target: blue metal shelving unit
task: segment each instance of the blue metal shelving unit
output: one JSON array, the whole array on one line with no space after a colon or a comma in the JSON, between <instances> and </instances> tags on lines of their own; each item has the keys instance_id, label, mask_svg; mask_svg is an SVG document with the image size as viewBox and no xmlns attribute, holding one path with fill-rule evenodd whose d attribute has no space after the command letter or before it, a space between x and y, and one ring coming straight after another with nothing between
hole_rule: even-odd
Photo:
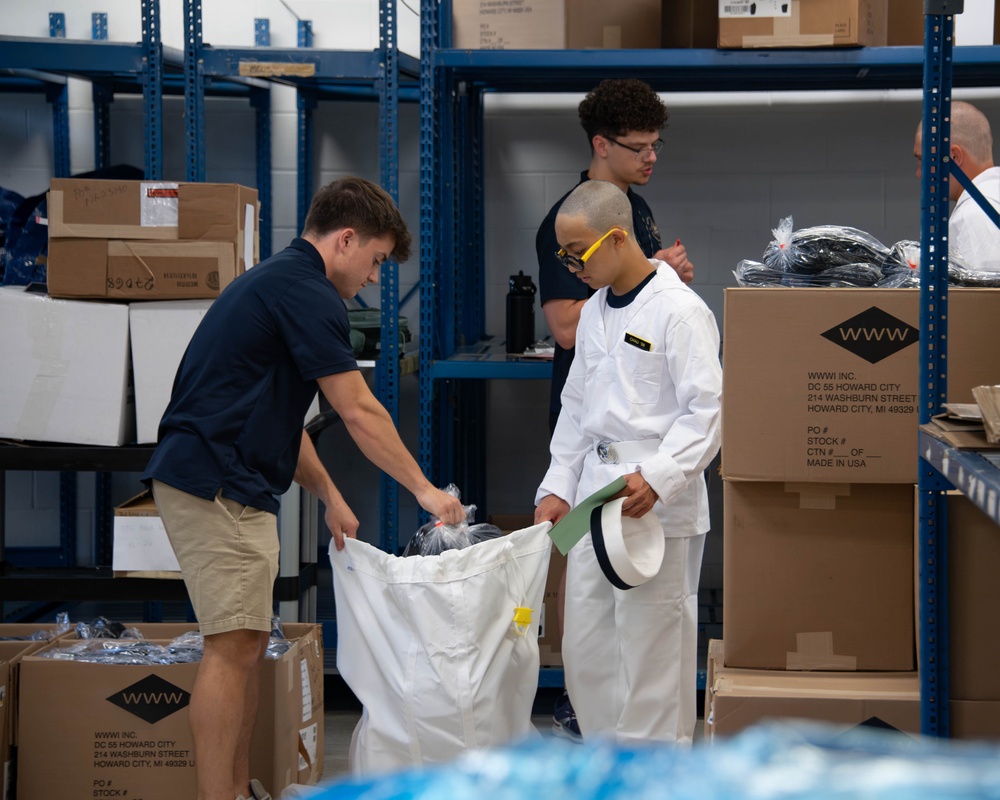
<instances>
[{"instance_id":1,"label":"blue metal shelving unit","mask_svg":"<svg viewBox=\"0 0 1000 800\"><path fill-rule=\"evenodd\" d=\"M186 124L188 128L189 180L204 180L204 87L234 82L248 84L258 115L258 131L267 130L267 145L258 139L258 189L270 186L270 134L267 125L269 110L261 87L279 82L297 89L298 117L298 195L297 220L301 232L313 193L313 112L319 101L370 100L379 104L379 143L380 183L399 202L398 113L400 100L417 100L418 60L398 51L395 2L379 1L380 36L378 49L367 51L336 51L313 47L311 24L306 20L299 20L297 48L274 48L266 45L269 27L266 20L256 20L256 47L218 47L202 43L199 0L185 0L187 38L185 65L189 90ZM376 378L376 394L398 424L400 365L398 264L392 259L381 267L381 349ZM398 483L383 475L380 489L380 547L393 550L398 540ZM261 253L264 257L264 202L262 193Z\"/></svg>"},{"instance_id":2,"label":"blue metal shelving unit","mask_svg":"<svg viewBox=\"0 0 1000 800\"><path fill-rule=\"evenodd\" d=\"M965 0L925 0L925 52L922 161L920 388L920 423L924 424L941 411L947 399L948 237L949 194L948 177L956 178L957 167L949 160L951 91L960 70L964 48L954 51L954 14L962 13ZM1000 526L1000 457L996 453L959 451L922 432L919 436L919 613L921 624L920 670L921 686L921 723L923 734L949 737L948 528L946 492L956 488Z\"/></svg>"},{"instance_id":3,"label":"blue metal shelving unit","mask_svg":"<svg viewBox=\"0 0 1000 800\"><path fill-rule=\"evenodd\" d=\"M482 96L486 92L586 92L605 77L639 77L661 91L718 91L924 88L924 128L924 197L922 320L922 414L934 413L943 401L947 290L946 239L948 201L941 158L952 86L996 86L1000 75L1000 47L966 46L953 53L953 14L962 12L962 0L925 0L926 46L811 50L576 50L548 51L452 50L450 1L422 0L421 125L421 204L422 286L430 288L421 298L420 406L421 433L419 457L422 468L437 482L453 480L484 497L483 454L485 450L482 379L544 377L536 364L504 363L497 359L468 357L483 337ZM947 633L943 488L951 487L932 460L921 460L921 607L922 633L921 662L923 731L928 734L947 735Z\"/></svg>"}]
</instances>

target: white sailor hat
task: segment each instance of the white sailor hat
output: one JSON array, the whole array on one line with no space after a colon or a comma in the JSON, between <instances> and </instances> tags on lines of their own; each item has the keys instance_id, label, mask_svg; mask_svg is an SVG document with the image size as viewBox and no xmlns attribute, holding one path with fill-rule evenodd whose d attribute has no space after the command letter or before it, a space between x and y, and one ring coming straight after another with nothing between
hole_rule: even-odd
<instances>
[{"instance_id":1,"label":"white sailor hat","mask_svg":"<svg viewBox=\"0 0 1000 800\"><path fill-rule=\"evenodd\" d=\"M624 517L621 512L625 498L617 498L593 509L591 513L591 532L594 549L599 564L606 577L615 587L625 590L641 585L653 577L661 566L665 549L664 535L661 523L652 511L639 518Z\"/></svg>"}]
</instances>

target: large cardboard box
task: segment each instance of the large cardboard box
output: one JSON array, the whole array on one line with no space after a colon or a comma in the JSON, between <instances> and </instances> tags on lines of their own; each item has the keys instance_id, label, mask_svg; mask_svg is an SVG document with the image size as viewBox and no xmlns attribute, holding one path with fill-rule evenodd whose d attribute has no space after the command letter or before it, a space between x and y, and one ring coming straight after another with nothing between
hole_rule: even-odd
<instances>
[{"instance_id":1,"label":"large cardboard box","mask_svg":"<svg viewBox=\"0 0 1000 800\"><path fill-rule=\"evenodd\" d=\"M153 666L95 664L46 658L33 654L22 659L20 674L17 793L18 800L37 800L41 798L110 796L159 800L196 796L193 746L188 721L188 705L198 667L197 663ZM258 717L250 752L255 774L276 798L288 784L316 784L323 772L323 667L321 627L313 624L287 624L284 633L291 640L289 649L277 659L264 661ZM94 795L99 789L117 793Z\"/></svg>"},{"instance_id":2,"label":"large cardboard box","mask_svg":"<svg viewBox=\"0 0 1000 800\"><path fill-rule=\"evenodd\" d=\"M143 492L115 508L114 514L112 566L115 577L133 577L182 579L180 568L152 496L149 492Z\"/></svg>"},{"instance_id":3,"label":"large cardboard box","mask_svg":"<svg viewBox=\"0 0 1000 800\"><path fill-rule=\"evenodd\" d=\"M28 640L0 640L0 762L2 762L2 783L0 783L0 798L6 800L13 797L12 792L15 770L16 727L18 711L17 694L19 666L22 657L44 646L44 642ZM10 625L0 625L9 631L5 633L0 632L0 636L17 635L31 635L9 632ZM32 626L35 631L42 626Z\"/></svg>"},{"instance_id":4,"label":"large cardboard box","mask_svg":"<svg viewBox=\"0 0 1000 800\"><path fill-rule=\"evenodd\" d=\"M179 300L175 301L130 303L129 310L132 361L135 387L136 439L138 443L156 443L159 423L169 401L176 372L192 336L211 305L212 300Z\"/></svg>"},{"instance_id":5,"label":"large cardboard box","mask_svg":"<svg viewBox=\"0 0 1000 800\"><path fill-rule=\"evenodd\" d=\"M887 0L768 0L757 0L753 2L733 2L729 0L719 0L719 47L741 49L852 46L885 46L887 41Z\"/></svg>"},{"instance_id":6,"label":"large cardboard box","mask_svg":"<svg viewBox=\"0 0 1000 800\"><path fill-rule=\"evenodd\" d=\"M194 183L151 181L69 179L52 179L48 195L49 239L82 238L173 241L179 239L230 242L237 246L237 259L246 259L245 267L253 266L258 250L258 195L255 189L235 184Z\"/></svg>"},{"instance_id":7,"label":"large cardboard box","mask_svg":"<svg viewBox=\"0 0 1000 800\"><path fill-rule=\"evenodd\" d=\"M832 672L794 673L760 670L730 669L716 659L712 672L712 679L706 688L705 730L708 738L733 735L754 724L767 720L792 719L816 721L845 730L862 725L886 726L912 734L920 734L920 684L917 672L865 673L840 673Z\"/></svg>"},{"instance_id":8,"label":"large cardboard box","mask_svg":"<svg viewBox=\"0 0 1000 800\"><path fill-rule=\"evenodd\" d=\"M661 46L665 48L696 48L715 49L718 40L719 18L717 9L713 3L702 0L662 0L662 23Z\"/></svg>"},{"instance_id":9,"label":"large cardboard box","mask_svg":"<svg viewBox=\"0 0 1000 800\"><path fill-rule=\"evenodd\" d=\"M784 670L910 671L914 668L913 485L843 485L724 482L724 619L726 667Z\"/></svg>"},{"instance_id":10,"label":"large cardboard box","mask_svg":"<svg viewBox=\"0 0 1000 800\"><path fill-rule=\"evenodd\" d=\"M1000 700L988 701L957 700L952 699L949 704L950 716L949 724L951 737L957 739L966 739L995 740L1000 739Z\"/></svg>"},{"instance_id":11,"label":"large cardboard box","mask_svg":"<svg viewBox=\"0 0 1000 800\"><path fill-rule=\"evenodd\" d=\"M996 612L1000 604L1000 584L997 580L997 567L1000 563L1000 531L992 520L963 495L954 493L947 496L948 591L949 641L949 675L951 700L995 702L1000 709L1000 621ZM995 732L1000 734L1000 718L997 718Z\"/></svg>"},{"instance_id":12,"label":"large cardboard box","mask_svg":"<svg viewBox=\"0 0 1000 800\"><path fill-rule=\"evenodd\" d=\"M517 49L658 48L660 44L660 0L622 0L616 3L606 3L599 0L453 0L454 47L461 49Z\"/></svg>"},{"instance_id":13,"label":"large cardboard box","mask_svg":"<svg viewBox=\"0 0 1000 800\"><path fill-rule=\"evenodd\" d=\"M923 4L912 0L888 0L888 14L887 45L892 46L904 46L923 45L924 38L925 18L923 12Z\"/></svg>"},{"instance_id":14,"label":"large cardboard box","mask_svg":"<svg viewBox=\"0 0 1000 800\"><path fill-rule=\"evenodd\" d=\"M722 473L729 480L836 482L841 483L916 483L917 474L917 445L919 386L919 290L856 289L730 288L725 291ZM956 289L949 293L948 333L949 345L948 370L949 401L973 402L971 387L996 383L999 360L992 339L984 334L1000 312L1000 289Z\"/></svg>"},{"instance_id":15,"label":"large cardboard box","mask_svg":"<svg viewBox=\"0 0 1000 800\"><path fill-rule=\"evenodd\" d=\"M116 304L59 300L25 291L23 287L0 287L0 438L113 446L133 441L135 419L132 389L127 306Z\"/></svg>"},{"instance_id":16,"label":"large cardboard box","mask_svg":"<svg viewBox=\"0 0 1000 800\"><path fill-rule=\"evenodd\" d=\"M51 181L47 201L49 239L72 237L116 239L177 240L178 186L177 182L149 181L70 179L56 178Z\"/></svg>"},{"instance_id":17,"label":"large cardboard box","mask_svg":"<svg viewBox=\"0 0 1000 800\"><path fill-rule=\"evenodd\" d=\"M196 241L159 242L64 238L50 240L47 261L47 283L50 296L65 298L122 299L130 300L149 299L153 300L215 298L242 270L237 268L234 245L226 242Z\"/></svg>"}]
</instances>

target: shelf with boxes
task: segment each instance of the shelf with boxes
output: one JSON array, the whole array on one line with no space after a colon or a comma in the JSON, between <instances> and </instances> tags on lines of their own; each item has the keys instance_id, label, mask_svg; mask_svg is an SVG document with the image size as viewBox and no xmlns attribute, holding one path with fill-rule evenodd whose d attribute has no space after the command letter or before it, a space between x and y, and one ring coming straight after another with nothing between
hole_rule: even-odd
<instances>
[{"instance_id":1,"label":"shelf with boxes","mask_svg":"<svg viewBox=\"0 0 1000 800\"><path fill-rule=\"evenodd\" d=\"M206 44L202 39L200 4L185 0L187 73L190 86L188 129L192 180L203 180L204 107L190 102L200 96L203 82L250 78L295 87L297 100L297 232L302 230L312 197L315 168L313 111L321 101L367 100L379 103L377 139L379 151L379 182L399 203L399 102L418 100L419 60L398 50L396 2L379 0L379 46L372 50L332 50L314 47L310 21L298 20L298 48L270 47L268 20L257 20L255 47L231 47ZM392 259L384 264L380 274L381 344L376 373L376 394L397 424L399 415L399 380L410 368L400 346L400 306L398 265ZM383 475L380 494L381 513L379 546L388 550L398 541L398 485Z\"/></svg>"},{"instance_id":2,"label":"shelf with boxes","mask_svg":"<svg viewBox=\"0 0 1000 800\"><path fill-rule=\"evenodd\" d=\"M947 87L996 86L1000 46L968 46L952 50L952 22L946 2L932 4L923 24L925 46L873 46L813 49L585 49L490 49L480 42L455 46L460 14L478 6L456 1L422 4L425 71L422 86L422 207L423 285L439 286L439 291L422 299L422 329L434 335L423 337L421 355L421 464L431 476L446 475L481 493L485 487L485 379L500 377L490 360L456 362L456 355L485 338L484 94L493 93L584 92L606 77L637 77L661 91L879 90L923 87L926 99L933 96L927 69L946 73ZM859 543L883 551L892 564L892 586L877 574L870 585L846 575L834 576L856 611L830 622L852 605L826 601L827 621L787 620L792 639L773 640L767 666L784 670L790 653L794 664L828 656L838 670L846 665L835 656L855 656L854 669L902 670L908 678L898 689L908 696L908 730L939 734L940 683L947 675L947 653L940 650L947 624L928 632L927 622L944 618L928 612L929 583L941 589L946 581L926 576L919 584L921 630L914 627L914 482L918 474L915 446L918 409L917 348L910 348L906 391L890 392L905 398L905 429L897 442L878 448L890 458L864 459L849 447L842 460L854 464L854 475L835 474L840 450L826 462L826 443L807 474L807 428L789 445L804 469L798 476L729 475L726 517L769 509L785 517L785 534L815 530L816 519L855 514L858 525L867 514L883 517L885 542L876 537ZM901 293L911 343L917 332L940 320L942 309L913 292ZM845 633L860 620L871 620L868 642L841 646L826 636L835 624ZM880 614L888 597L896 628L894 644L883 640ZM786 452L769 440L747 446L752 464L760 454L778 458ZM850 567L852 548L832 531L830 545L844 547L839 560ZM893 656L879 667L860 654L864 648ZM924 176L946 151L939 144L934 156L924 156ZM860 611L861 596L846 587L866 585L868 610ZM774 497L754 497L770 480L780 489ZM738 467L728 437L724 470ZM956 367L967 354L956 346L950 372L957 381ZM913 654L918 635L922 647L919 680ZM758 416L744 431L768 432ZM823 637L795 640L796 633L810 634L819 625ZM926 534L921 543L918 562L927 566ZM891 435L894 425L874 424L875 433ZM995 382L982 368L971 380ZM747 642L758 642L760 631L750 625ZM859 486L842 497L831 486ZM969 351L982 355L981 367L991 365L982 347ZM880 469L895 469L895 477L874 477ZM740 607L727 588L727 609ZM925 246L934 241L925 226L922 238ZM759 381L770 390L785 382ZM818 586L795 574L811 592ZM806 389L794 401L805 406ZM586 4L565 3L566 12ZM817 565L830 560L814 552ZM756 327L749 343L762 335ZM787 328L776 338L789 339Z\"/></svg>"},{"instance_id":3,"label":"shelf with boxes","mask_svg":"<svg viewBox=\"0 0 1000 800\"><path fill-rule=\"evenodd\" d=\"M592 44L593 49L495 49L467 36L461 49L455 45L463 30L463 17L485 12L475 3L428 3L422 8L424 77L422 86L421 243L423 253L421 283L440 290L421 298L421 330L432 332L421 341L421 465L433 475L454 477L478 496L485 494L485 471L469 453L485 454L485 390L474 379L547 377L537 365L498 365L495 359L470 360L466 349L480 347L488 335L485 326L484 95L496 93L585 92L607 77L639 77L658 90L674 92L820 90L881 90L922 86L925 50L918 46L858 46L788 49L623 49ZM956 86L995 86L1000 46L968 46L956 49L950 63ZM481 20L484 28L506 24L530 30L524 15L550 13L549 8L522 4L522 13ZM554 18L556 29L588 4L567 2ZM459 402L468 413L449 415L444 409ZM536 42L520 45L526 48L545 47ZM629 26L628 20L612 23Z\"/></svg>"}]
</instances>

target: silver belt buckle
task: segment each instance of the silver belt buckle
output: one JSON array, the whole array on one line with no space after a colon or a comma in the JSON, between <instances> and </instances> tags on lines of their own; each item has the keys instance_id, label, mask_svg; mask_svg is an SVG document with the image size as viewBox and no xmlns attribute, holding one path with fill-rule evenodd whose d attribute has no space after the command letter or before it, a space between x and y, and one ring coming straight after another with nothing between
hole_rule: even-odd
<instances>
[{"instance_id":1,"label":"silver belt buckle","mask_svg":"<svg viewBox=\"0 0 1000 800\"><path fill-rule=\"evenodd\" d=\"M596 453L600 461L607 464L614 464L618 463L617 454L613 444L607 440L601 440L596 447Z\"/></svg>"}]
</instances>

